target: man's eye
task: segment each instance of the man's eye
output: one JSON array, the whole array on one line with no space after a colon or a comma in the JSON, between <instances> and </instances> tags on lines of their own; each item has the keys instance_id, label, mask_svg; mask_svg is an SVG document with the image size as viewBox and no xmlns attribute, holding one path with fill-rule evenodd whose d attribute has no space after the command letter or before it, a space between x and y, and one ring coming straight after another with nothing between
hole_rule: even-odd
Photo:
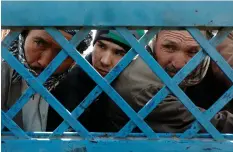
<instances>
[{"instance_id":1,"label":"man's eye","mask_svg":"<svg viewBox=\"0 0 233 152\"><path fill-rule=\"evenodd\" d=\"M37 41L33 41L36 43L37 47L44 47L45 46L45 42L44 42L40 40L35 40Z\"/></svg>"},{"instance_id":2,"label":"man's eye","mask_svg":"<svg viewBox=\"0 0 233 152\"><path fill-rule=\"evenodd\" d=\"M117 50L115 53L116 55L123 56L126 54L123 50Z\"/></svg>"},{"instance_id":3,"label":"man's eye","mask_svg":"<svg viewBox=\"0 0 233 152\"><path fill-rule=\"evenodd\" d=\"M105 49L105 45L99 43L98 46L103 49Z\"/></svg>"},{"instance_id":4,"label":"man's eye","mask_svg":"<svg viewBox=\"0 0 233 152\"><path fill-rule=\"evenodd\" d=\"M174 52L176 49L176 47L172 45L163 45L163 47L164 47L166 51L170 52Z\"/></svg>"},{"instance_id":5,"label":"man's eye","mask_svg":"<svg viewBox=\"0 0 233 152\"><path fill-rule=\"evenodd\" d=\"M188 52L188 55L192 57L199 51L197 50L192 50Z\"/></svg>"}]
</instances>

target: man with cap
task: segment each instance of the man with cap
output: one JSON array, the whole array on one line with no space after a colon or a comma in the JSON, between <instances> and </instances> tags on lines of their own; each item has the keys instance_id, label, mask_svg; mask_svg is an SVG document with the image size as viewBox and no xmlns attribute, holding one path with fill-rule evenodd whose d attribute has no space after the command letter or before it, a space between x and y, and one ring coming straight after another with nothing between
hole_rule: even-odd
<instances>
[{"instance_id":1,"label":"man with cap","mask_svg":"<svg viewBox=\"0 0 233 152\"><path fill-rule=\"evenodd\" d=\"M93 43L93 51L85 57L86 59L95 69L102 77L106 76L111 69L115 66L131 47L123 37L114 30L97 30ZM65 79L57 89L56 96L57 98L70 112L79 105L92 90L96 85L96 84L83 70L79 65L75 65L75 66ZM103 125L105 120L104 115L105 117L105 111L106 101L105 103L106 97L103 92L96 100L96 101L89 106L81 116L80 120L83 125L90 131L104 131ZM57 127L63 120L55 111L51 111L50 115L52 115L51 120L48 120L48 129L52 130ZM138 39L144 34L144 30L131 30L130 32ZM66 94L66 96L62 96L61 94Z\"/></svg>"},{"instance_id":2,"label":"man with cap","mask_svg":"<svg viewBox=\"0 0 233 152\"><path fill-rule=\"evenodd\" d=\"M113 86L116 90L135 111L137 112L143 108L152 98L155 95L164 87L164 85L157 75L155 75L139 56L124 70L114 82ZM162 30L156 36L149 45L148 49L154 58L167 73L172 78L180 69L184 67L189 60L199 51L200 47L198 44L187 31L176 31ZM162 101L145 119L147 123L154 131L159 132L181 133L191 127L192 123L196 120L186 107L184 106L174 94L169 94ZM106 119L108 131L112 132L119 131L129 120L127 116L122 111L113 101L109 101L106 114L108 118ZM206 57L202 63L181 82L179 86L184 89L190 86L197 85L205 76L210 63L209 57ZM233 133L233 114L228 111L221 111L214 116L211 121L214 126L221 132ZM202 111L205 109L198 108ZM203 127L201 131L205 131Z\"/></svg>"},{"instance_id":3,"label":"man with cap","mask_svg":"<svg viewBox=\"0 0 233 152\"><path fill-rule=\"evenodd\" d=\"M9 49L12 54L24 65L24 67L36 77L41 73L61 50L62 49L54 39L44 30L24 30L15 41L11 44ZM23 130L28 131L46 131L47 125L48 111L51 109L47 102L40 95L36 93L30 99L18 113L13 119ZM1 89L2 87L1 96L1 104L2 110L7 111L12 107L28 87L27 82L23 79L21 75L16 72L17 71L13 69L2 59L1 66ZM74 64L72 58L68 57L57 69L49 78L44 84L44 85L51 93L55 92L56 88L59 84L66 76ZM92 32L78 45L77 49L81 52L87 49L90 44L92 40ZM60 31L67 40L70 40L76 32L75 30L64 30Z\"/></svg>"}]
</instances>

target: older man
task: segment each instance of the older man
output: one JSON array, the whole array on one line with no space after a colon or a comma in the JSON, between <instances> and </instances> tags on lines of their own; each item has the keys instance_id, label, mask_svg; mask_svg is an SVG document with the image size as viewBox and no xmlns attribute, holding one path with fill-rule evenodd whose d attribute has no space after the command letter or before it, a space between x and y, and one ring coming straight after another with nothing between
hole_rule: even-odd
<instances>
[{"instance_id":1,"label":"older man","mask_svg":"<svg viewBox=\"0 0 233 152\"><path fill-rule=\"evenodd\" d=\"M200 84L187 88L186 92L189 97L194 101L196 105L206 109L210 107L213 103L218 100L222 94L232 85L231 81L229 80L215 63L216 62L211 62L210 66L206 75L206 76ZM225 40L218 46L217 45L217 49L220 53L222 55L232 68L233 68L233 32L231 32ZM233 98L228 105L224 108L226 109L232 113L233 113Z\"/></svg>"},{"instance_id":2,"label":"older man","mask_svg":"<svg viewBox=\"0 0 233 152\"><path fill-rule=\"evenodd\" d=\"M12 53L34 76L38 76L48 65L53 59L61 50L61 48L45 30L24 30L19 36L11 45L9 49ZM42 97L42 96L36 93L32 96L28 102L16 116L14 120L20 127L26 131L45 131L47 127L47 124L48 112L51 109L46 101ZM1 89L2 87L1 96L1 106L2 110L6 111L14 105L19 98L24 92L28 87L27 82L13 69L3 60L1 63L2 66L1 71ZM43 84L49 91L55 92L55 89L68 73L71 68L74 64L74 62L69 56L57 69L53 75ZM82 40L78 48L82 53L89 46L92 39L92 35L88 35L83 42ZM61 32L66 39L70 40L76 32L73 30L66 30ZM65 94L60 95L64 96Z\"/></svg>"},{"instance_id":3,"label":"older man","mask_svg":"<svg viewBox=\"0 0 233 152\"><path fill-rule=\"evenodd\" d=\"M137 113L164 85L160 80L143 61L139 56L138 58L131 63L118 78L113 85L116 90ZM151 47L151 53L165 71L172 77L197 53L200 47L197 43L187 31L172 31L164 30L159 33L152 43ZM146 118L145 120L154 131L159 132L182 132L189 128L195 119L187 109L174 94L169 94ZM113 102L109 102L108 113L107 128L111 131L117 131L123 127L129 119ZM226 111L222 111L215 115L212 122L220 132L233 132L233 114ZM209 63L209 59L207 57L204 62L179 85L184 88L198 84L204 77L207 71Z\"/></svg>"}]
</instances>

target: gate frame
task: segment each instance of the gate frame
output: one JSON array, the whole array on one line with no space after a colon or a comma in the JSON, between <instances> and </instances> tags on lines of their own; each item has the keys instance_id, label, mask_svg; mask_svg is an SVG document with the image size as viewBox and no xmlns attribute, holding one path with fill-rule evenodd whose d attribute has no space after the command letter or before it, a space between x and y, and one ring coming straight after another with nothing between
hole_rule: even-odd
<instances>
[{"instance_id":1,"label":"gate frame","mask_svg":"<svg viewBox=\"0 0 233 152\"><path fill-rule=\"evenodd\" d=\"M61 51L55 60L61 62L54 62L53 71L67 56L72 54L72 47L60 37L56 29L71 28L83 28L79 34L70 41L70 44L77 45L88 32L91 28L110 28L115 27L118 32L128 40L132 46L136 46L136 53L131 49L120 64L125 65L131 63L128 60L138 53L144 56L146 61L150 59L130 35L124 27L133 28L151 29L147 36L139 40L141 44L145 44L153 34L157 32L162 27L166 29L173 29L185 27L199 43L209 51L207 51L215 61L220 61L220 67L233 82L233 69L228 66L211 45L215 46L233 29L233 17L228 14L233 14L233 2L153 2L149 1L145 2L129 2L125 1L119 2L90 2L86 1L58 2L48 2L44 1L36 2L22 1L24 2L12 1L2 1L2 28L16 30L16 32L12 32L2 44L5 48L19 34L21 29L34 29L43 27L47 27L46 31L54 37L60 43L64 44L65 51ZM180 134L159 133L153 134L150 131L129 109L125 109L136 123L143 129L145 134L137 133L139 134L131 133L126 138L119 138L117 133L88 133L84 130L80 131L81 137L74 133L67 132L60 136L53 136L53 133L25 133L18 129L11 130L14 134L7 132L2 132L2 151L65 151L79 151L87 149L87 151L109 151L110 147L112 151L147 151L151 150L166 151L232 151L233 147L233 134L220 135L211 128L207 129L211 134L196 134L197 130L193 130ZM221 27L225 27L217 37L210 40L210 44L205 41L198 33L197 27L203 29L210 27L215 30ZM212 109L208 110L204 115L211 116L216 112L220 110L228 100L232 97L230 88L214 105ZM59 108L58 103L50 97L38 80L29 80L37 82L31 86L39 91L51 100L49 103ZM196 63L198 65L195 61L201 61L205 55L201 50L179 73L185 72L184 68ZM67 114L63 116L78 131L81 127L74 119ZM6 114L2 112L2 120L4 124L12 127L13 122ZM3 47L2 55L4 59L10 60L13 64L14 60ZM100 79L98 81L101 89L108 91L109 87ZM111 76L120 73L124 68L118 71L110 73L105 79L111 82ZM201 114L194 112L207 128L209 127L201 117ZM178 77L173 80L178 83L183 79ZM44 82L47 78L42 75L39 79ZM194 135L194 138L186 138L190 133ZM172 85L173 91L176 91L176 84ZM44 71L43 75L50 75L48 71ZM167 78L164 74L162 78L166 82ZM81 59L79 55L75 54L77 59ZM187 102L188 108L193 107ZM94 72L91 68L87 72ZM83 67L89 67L83 63ZM181 98L184 96L178 92ZM231 96L227 98L225 96L230 94ZM27 12L25 15L20 12ZM26 73L22 69L21 73ZM115 99L119 99L116 94ZM198 127L198 122L194 124ZM157 72L155 67L154 72ZM98 91L98 85L96 90Z\"/></svg>"}]
</instances>

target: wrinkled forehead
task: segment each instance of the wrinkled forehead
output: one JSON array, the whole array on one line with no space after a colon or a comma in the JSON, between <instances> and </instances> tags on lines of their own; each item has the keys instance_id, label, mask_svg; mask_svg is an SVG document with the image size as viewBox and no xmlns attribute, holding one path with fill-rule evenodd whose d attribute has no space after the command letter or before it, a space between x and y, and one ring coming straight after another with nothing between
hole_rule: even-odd
<instances>
[{"instance_id":1,"label":"wrinkled forehead","mask_svg":"<svg viewBox=\"0 0 233 152\"><path fill-rule=\"evenodd\" d=\"M44 30L31 30L27 33L30 34L32 36L47 37L48 37L52 38L52 36L51 36ZM72 35L71 34L66 32L62 30L60 30L60 31L64 37L68 39L72 38Z\"/></svg>"},{"instance_id":2,"label":"wrinkled forehead","mask_svg":"<svg viewBox=\"0 0 233 152\"><path fill-rule=\"evenodd\" d=\"M157 38L160 41L165 43L166 42L170 42L179 43L177 44L182 43L186 43L194 45L199 45L196 41L187 31L183 30L163 30L159 32Z\"/></svg>"},{"instance_id":3,"label":"wrinkled forehead","mask_svg":"<svg viewBox=\"0 0 233 152\"><path fill-rule=\"evenodd\" d=\"M51 36L44 30L30 30L27 36L25 36L33 39L34 38L38 38L42 39L47 42L57 44L55 45L60 45L51 37L53 36ZM70 40L72 37L72 35L64 31L60 30L61 34L68 40Z\"/></svg>"}]
</instances>

